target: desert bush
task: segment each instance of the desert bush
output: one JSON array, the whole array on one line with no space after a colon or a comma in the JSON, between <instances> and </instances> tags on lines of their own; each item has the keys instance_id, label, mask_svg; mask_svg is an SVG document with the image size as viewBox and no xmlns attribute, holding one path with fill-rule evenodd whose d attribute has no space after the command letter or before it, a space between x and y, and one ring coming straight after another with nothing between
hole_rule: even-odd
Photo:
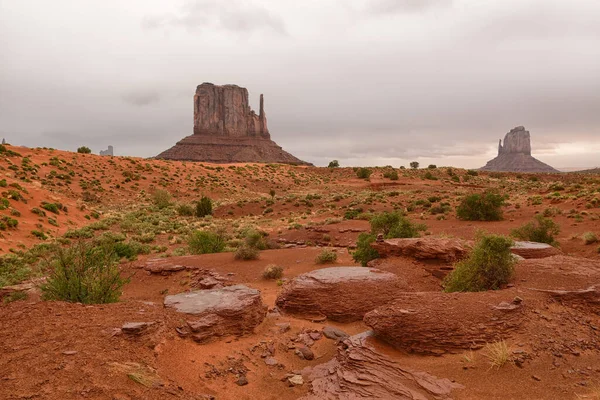
<instances>
[{"instance_id":1,"label":"desert bush","mask_svg":"<svg viewBox=\"0 0 600 400\"><path fill-rule=\"evenodd\" d=\"M372 260L380 257L380 255L376 250L371 247L371 243L375 242L376 236L371 234L365 233L361 233L358 237L356 250L351 254L355 262L359 262L363 267L366 267L368 262Z\"/></svg>"},{"instance_id":2,"label":"desert bush","mask_svg":"<svg viewBox=\"0 0 600 400\"><path fill-rule=\"evenodd\" d=\"M208 231L202 231L198 230L193 232L192 232L188 238L188 245L190 254L205 254L222 252L225 248L226 241L224 237L221 233Z\"/></svg>"},{"instance_id":3,"label":"desert bush","mask_svg":"<svg viewBox=\"0 0 600 400\"><path fill-rule=\"evenodd\" d=\"M189 204L179 204L176 209L178 215L183 216L192 216L195 214L195 210L193 206Z\"/></svg>"},{"instance_id":4,"label":"desert bush","mask_svg":"<svg viewBox=\"0 0 600 400\"><path fill-rule=\"evenodd\" d=\"M316 264L324 264L335 263L337 259L337 254L334 250L323 249L316 258L315 261Z\"/></svg>"},{"instance_id":5,"label":"desert bush","mask_svg":"<svg viewBox=\"0 0 600 400\"><path fill-rule=\"evenodd\" d=\"M54 203L44 203L40 206L46 210L56 214L59 214L60 211L59 211L61 207L58 204Z\"/></svg>"},{"instance_id":6,"label":"desert bush","mask_svg":"<svg viewBox=\"0 0 600 400\"><path fill-rule=\"evenodd\" d=\"M82 146L77 149L77 153L85 154L89 154L91 153L91 149L90 148L86 146Z\"/></svg>"},{"instance_id":7,"label":"desert bush","mask_svg":"<svg viewBox=\"0 0 600 400\"><path fill-rule=\"evenodd\" d=\"M336 168L340 166L338 160L333 160L328 164L328 168Z\"/></svg>"},{"instance_id":8,"label":"desert bush","mask_svg":"<svg viewBox=\"0 0 600 400\"><path fill-rule=\"evenodd\" d=\"M507 197L490 191L487 191L482 194L473 194L465 197L457 208L457 217L462 220L475 221L495 221L502 220L503 216L502 207L505 203Z\"/></svg>"},{"instance_id":9,"label":"desert bush","mask_svg":"<svg viewBox=\"0 0 600 400\"><path fill-rule=\"evenodd\" d=\"M430 164L429 166L428 164L428 169L436 169L437 167L438 166L434 164Z\"/></svg>"},{"instance_id":10,"label":"desert bush","mask_svg":"<svg viewBox=\"0 0 600 400\"><path fill-rule=\"evenodd\" d=\"M152 195L152 201L154 205L160 209L162 209L170 206L171 204L171 195L168 191L159 189L159 190L154 191Z\"/></svg>"},{"instance_id":11,"label":"desert bush","mask_svg":"<svg viewBox=\"0 0 600 400\"><path fill-rule=\"evenodd\" d=\"M264 250L268 248L268 244L265 239L265 236L260 232L254 229L249 229L244 236L244 244L249 247L254 248L258 250Z\"/></svg>"},{"instance_id":12,"label":"desert bush","mask_svg":"<svg viewBox=\"0 0 600 400\"><path fill-rule=\"evenodd\" d=\"M559 234L560 230L559 225L549 218L545 218L539 214L534 217L534 221L527 223L520 227L515 229L511 232L511 236L521 240L536 242L545 243L555 246L558 245L554 236Z\"/></svg>"},{"instance_id":13,"label":"desert bush","mask_svg":"<svg viewBox=\"0 0 600 400\"><path fill-rule=\"evenodd\" d=\"M418 169L419 167L419 162L413 161L414 162L410 162L410 167L413 169Z\"/></svg>"},{"instance_id":14,"label":"desert bush","mask_svg":"<svg viewBox=\"0 0 600 400\"><path fill-rule=\"evenodd\" d=\"M415 224L398 212L383 212L372 217L370 221L371 229L371 234L375 235L382 233L385 238L406 238L419 237L421 231L424 231L428 228L423 224Z\"/></svg>"},{"instance_id":15,"label":"desert bush","mask_svg":"<svg viewBox=\"0 0 600 400\"><path fill-rule=\"evenodd\" d=\"M196 207L196 216L201 218L210 215L212 215L213 211L212 208L212 200L206 196L202 196L199 202L197 202Z\"/></svg>"},{"instance_id":16,"label":"desert bush","mask_svg":"<svg viewBox=\"0 0 600 400\"><path fill-rule=\"evenodd\" d=\"M583 239L585 245L593 244L598 242L599 240L596 234L592 232L587 232L582 235L582 239Z\"/></svg>"},{"instance_id":17,"label":"desert bush","mask_svg":"<svg viewBox=\"0 0 600 400\"><path fill-rule=\"evenodd\" d=\"M272 264L269 264L264 270L262 275L264 279L271 280L280 279L283 275L283 267Z\"/></svg>"},{"instance_id":18,"label":"desert bush","mask_svg":"<svg viewBox=\"0 0 600 400\"><path fill-rule=\"evenodd\" d=\"M392 169L393 170L388 170L383 173L383 177L392 180L398 180L399 178L398 172L397 171Z\"/></svg>"},{"instance_id":19,"label":"desert bush","mask_svg":"<svg viewBox=\"0 0 600 400\"><path fill-rule=\"evenodd\" d=\"M468 170L467 173L467 175L472 176L478 176L478 172L475 170Z\"/></svg>"},{"instance_id":20,"label":"desert bush","mask_svg":"<svg viewBox=\"0 0 600 400\"><path fill-rule=\"evenodd\" d=\"M259 250L253 247L249 246L245 244L239 247L238 247L234 255L234 258L238 260L254 260L259 258Z\"/></svg>"},{"instance_id":21,"label":"desert bush","mask_svg":"<svg viewBox=\"0 0 600 400\"><path fill-rule=\"evenodd\" d=\"M46 283L41 287L44 299L51 300L58 300L88 304L96 304L118 302L122 288L129 280L121 277L118 265L118 259L111 246L95 246L81 241L75 245L66 249L59 247L49 262L50 274Z\"/></svg>"},{"instance_id":22,"label":"desert bush","mask_svg":"<svg viewBox=\"0 0 600 400\"><path fill-rule=\"evenodd\" d=\"M498 289L503 285L507 283L514 273L514 259L510 250L513 243L512 239L501 235L485 234L481 234L473 250L468 258L456 264L453 271L444 279L444 290L447 292L473 292Z\"/></svg>"},{"instance_id":23,"label":"desert bush","mask_svg":"<svg viewBox=\"0 0 600 400\"><path fill-rule=\"evenodd\" d=\"M357 177L363 179L369 179L372 173L372 170L368 168L360 167L356 172Z\"/></svg>"}]
</instances>

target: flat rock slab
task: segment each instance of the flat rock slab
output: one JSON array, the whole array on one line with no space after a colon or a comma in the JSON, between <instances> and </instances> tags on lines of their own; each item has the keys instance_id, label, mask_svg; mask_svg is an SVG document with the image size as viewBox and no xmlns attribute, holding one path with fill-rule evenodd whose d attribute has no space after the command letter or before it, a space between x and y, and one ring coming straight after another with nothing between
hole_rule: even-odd
<instances>
[{"instance_id":1,"label":"flat rock slab","mask_svg":"<svg viewBox=\"0 0 600 400\"><path fill-rule=\"evenodd\" d=\"M164 303L165 307L173 308L177 311L190 316L185 326L177 328L177 332L183 336L190 336L198 342L204 342L216 337L232 335L239 336L252 332L254 328L262 322L265 317L267 308L263 303L259 291L242 285L235 285L217 289L201 290L166 296Z\"/></svg>"},{"instance_id":2,"label":"flat rock slab","mask_svg":"<svg viewBox=\"0 0 600 400\"><path fill-rule=\"evenodd\" d=\"M438 259L447 262L454 262L465 257L473 246L472 242L456 239L448 238L426 237L424 238L388 239L380 242L375 242L371 244L372 248L378 251L381 257L396 256L411 257L417 259Z\"/></svg>"},{"instance_id":3,"label":"flat rock slab","mask_svg":"<svg viewBox=\"0 0 600 400\"><path fill-rule=\"evenodd\" d=\"M482 348L485 344L507 338L520 327L525 315L522 299L515 297L515 291L503 291L501 292L452 293L431 292L411 293L401 293L392 303L384 305L365 315L364 322L374 330L378 336L394 346L410 352L436 355L457 352L467 349Z\"/></svg>"},{"instance_id":4,"label":"flat rock slab","mask_svg":"<svg viewBox=\"0 0 600 400\"><path fill-rule=\"evenodd\" d=\"M151 259L147 261L143 268L147 271L153 274L160 274L164 275L184 270L186 269L186 265L176 264L169 260L157 258L158 259Z\"/></svg>"},{"instance_id":5,"label":"flat rock slab","mask_svg":"<svg viewBox=\"0 0 600 400\"><path fill-rule=\"evenodd\" d=\"M411 399L415 400L440 399L450 399L452 391L465 387L446 378L439 378L425 372L413 370L405 367L378 349L378 346L370 331L345 339L338 348L336 357L324 364L304 369L302 373L310 383L310 393L300 399L306 400L329 399L353 400L362 399Z\"/></svg>"},{"instance_id":6,"label":"flat rock slab","mask_svg":"<svg viewBox=\"0 0 600 400\"><path fill-rule=\"evenodd\" d=\"M545 243L541 243L525 241L517 241L511 249L512 253L526 259L544 258L562 254L560 250L550 245Z\"/></svg>"},{"instance_id":7,"label":"flat rock slab","mask_svg":"<svg viewBox=\"0 0 600 400\"><path fill-rule=\"evenodd\" d=\"M333 320L345 322L360 320L369 311L392 300L397 293L406 289L406 285L394 274L371 268L359 267L332 267L313 271L298 276L285 286L275 302L282 311L312 319L324 316Z\"/></svg>"}]
</instances>

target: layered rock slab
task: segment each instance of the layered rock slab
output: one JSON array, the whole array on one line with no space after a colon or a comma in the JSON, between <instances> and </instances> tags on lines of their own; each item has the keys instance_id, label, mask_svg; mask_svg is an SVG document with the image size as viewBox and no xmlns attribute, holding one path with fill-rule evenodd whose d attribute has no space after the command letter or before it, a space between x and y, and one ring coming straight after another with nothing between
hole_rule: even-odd
<instances>
[{"instance_id":1,"label":"layered rock slab","mask_svg":"<svg viewBox=\"0 0 600 400\"><path fill-rule=\"evenodd\" d=\"M371 399L416 399L420 400L433 399L449 399L452 391L464 387L445 378L438 378L425 372L408 369L379 350L371 332L366 332L346 339L338 347L338 351L336 357L324 364L302 370L303 375L307 377L311 386L310 393L300 399L307 400L337 399L342 400Z\"/></svg>"},{"instance_id":2,"label":"layered rock slab","mask_svg":"<svg viewBox=\"0 0 600 400\"><path fill-rule=\"evenodd\" d=\"M266 115L264 109L264 96L260 95L260 110L258 116L250 107L247 89L236 85L226 85L220 86L209 83L203 83L197 87L194 97L194 122L193 135L186 137L178 142L171 148L160 154L155 158L188 161L199 161L215 163L257 162L282 163L301 165L310 165L285 151L272 140L267 125Z\"/></svg>"},{"instance_id":3,"label":"layered rock slab","mask_svg":"<svg viewBox=\"0 0 600 400\"><path fill-rule=\"evenodd\" d=\"M525 241L517 241L511 248L511 252L514 254L524 258L525 259L529 259L544 258L562 254L560 250L548 244L544 243L533 242Z\"/></svg>"},{"instance_id":4,"label":"layered rock slab","mask_svg":"<svg viewBox=\"0 0 600 400\"><path fill-rule=\"evenodd\" d=\"M427 237L425 238L417 238L389 239L372 243L371 245L382 257L397 256L409 257L422 260L437 259L447 262L455 262L465 257L474 245L470 242L458 239L446 238Z\"/></svg>"},{"instance_id":5,"label":"layered rock slab","mask_svg":"<svg viewBox=\"0 0 600 400\"><path fill-rule=\"evenodd\" d=\"M217 337L232 335L239 336L249 333L264 320L268 308L263 303L259 291L242 285L235 285L217 289L193 291L165 297L164 303L165 307L173 308L178 312L189 315L185 325L177 328L177 332L182 336L191 336L196 342L205 342Z\"/></svg>"},{"instance_id":6,"label":"layered rock slab","mask_svg":"<svg viewBox=\"0 0 600 400\"><path fill-rule=\"evenodd\" d=\"M408 287L396 275L373 268L355 267L332 267L313 271L298 276L285 286L277 298L276 304L282 311L306 318L317 318L326 317L332 320L346 322L361 320L366 313L381 305L393 300L396 295Z\"/></svg>"},{"instance_id":7,"label":"layered rock slab","mask_svg":"<svg viewBox=\"0 0 600 400\"><path fill-rule=\"evenodd\" d=\"M498 156L490 161L483 167L479 170L490 171L515 172L534 172L557 173L559 171L531 156L531 143L530 134L522 125L513 129L504 137L504 146L500 139L498 150Z\"/></svg>"},{"instance_id":8,"label":"layered rock slab","mask_svg":"<svg viewBox=\"0 0 600 400\"><path fill-rule=\"evenodd\" d=\"M514 293L504 292L454 293L423 292L419 293L400 293L392 303L381 306L365 315L364 322L376 332L377 336L387 341L394 346L410 352L435 355L456 352L464 350L481 348L487 343L507 338L513 332L519 329L524 319L524 307L520 299L515 300Z\"/></svg>"}]
</instances>

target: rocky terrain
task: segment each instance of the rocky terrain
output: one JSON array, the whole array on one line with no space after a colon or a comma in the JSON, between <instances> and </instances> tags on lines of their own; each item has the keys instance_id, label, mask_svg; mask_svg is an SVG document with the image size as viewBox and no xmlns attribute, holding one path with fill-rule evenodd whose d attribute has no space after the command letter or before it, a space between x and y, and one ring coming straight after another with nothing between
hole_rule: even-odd
<instances>
[{"instance_id":1,"label":"rocky terrain","mask_svg":"<svg viewBox=\"0 0 600 400\"><path fill-rule=\"evenodd\" d=\"M227 85L219 86L209 83L203 83L197 87L194 97L194 122L193 135L186 137L178 142L171 148L159 154L156 158L171 160L199 161L215 163L255 162L270 163L282 163L298 165L306 165L307 163L286 152L272 140L267 125L263 94L260 95L260 110L258 116L250 107L247 89L234 85Z\"/></svg>"},{"instance_id":2,"label":"rocky terrain","mask_svg":"<svg viewBox=\"0 0 600 400\"><path fill-rule=\"evenodd\" d=\"M531 155L531 143L530 134L522 125L513 129L504 137L504 146L501 139L499 143L498 156L487 163L481 170L486 171L530 172L531 173L556 173L558 171L552 167L538 160Z\"/></svg>"},{"instance_id":3,"label":"rocky terrain","mask_svg":"<svg viewBox=\"0 0 600 400\"><path fill-rule=\"evenodd\" d=\"M592 174L536 174L469 171L455 168L411 169L372 167L370 179L360 179L352 168L322 168L276 164L215 164L78 154L49 149L30 149L7 145L0 148L1 193L0 274L0 399L21 399L443 399L596 399L600 393L600 254L599 250L600 176ZM126 250L117 267L127 281L118 302L102 304L44 300L40 287L50 278L55 247L67 248L80 242L117 243ZM480 230L507 235L538 215L550 218L560 227L555 246L518 240L510 250L516 260L514 277L498 290L469 293L444 293L441 281L462 261L470 255ZM370 246L380 254L364 268L352 259L359 235L371 231L370 219L383 211L401 210L410 220L426 225L419 238L376 239ZM468 221L457 219L456 209L464 197L489 189L508 195L503 219L498 221ZM192 239L196 231L221 233L225 242L220 252L196 255ZM212 199L212 215L197 217L187 209L204 195ZM238 250L253 242L258 257L238 258ZM501 366L497 364L499 353L507 358Z\"/></svg>"}]
</instances>

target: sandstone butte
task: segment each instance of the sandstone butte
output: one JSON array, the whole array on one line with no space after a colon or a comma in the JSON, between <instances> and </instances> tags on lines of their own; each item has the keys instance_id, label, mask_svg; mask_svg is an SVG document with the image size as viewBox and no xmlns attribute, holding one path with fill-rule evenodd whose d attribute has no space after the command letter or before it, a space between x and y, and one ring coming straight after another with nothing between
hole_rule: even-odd
<instances>
[{"instance_id":1,"label":"sandstone butte","mask_svg":"<svg viewBox=\"0 0 600 400\"><path fill-rule=\"evenodd\" d=\"M490 171L515 172L546 173L557 173L559 171L531 156L531 141L530 134L522 125L513 129L504 137L504 146L501 139L499 143L498 156L490 161L483 167L479 170Z\"/></svg>"},{"instance_id":2,"label":"sandstone butte","mask_svg":"<svg viewBox=\"0 0 600 400\"><path fill-rule=\"evenodd\" d=\"M208 82L197 86L194 98L194 123L193 134L181 140L174 146L155 157L161 159L218 163L254 162L261 163L281 163L299 165L312 165L299 159L285 151L272 140L267 125L266 115L264 109L264 96L260 94L260 108L258 116L249 105L248 89L234 85L227 85L219 86Z\"/></svg>"}]
</instances>

